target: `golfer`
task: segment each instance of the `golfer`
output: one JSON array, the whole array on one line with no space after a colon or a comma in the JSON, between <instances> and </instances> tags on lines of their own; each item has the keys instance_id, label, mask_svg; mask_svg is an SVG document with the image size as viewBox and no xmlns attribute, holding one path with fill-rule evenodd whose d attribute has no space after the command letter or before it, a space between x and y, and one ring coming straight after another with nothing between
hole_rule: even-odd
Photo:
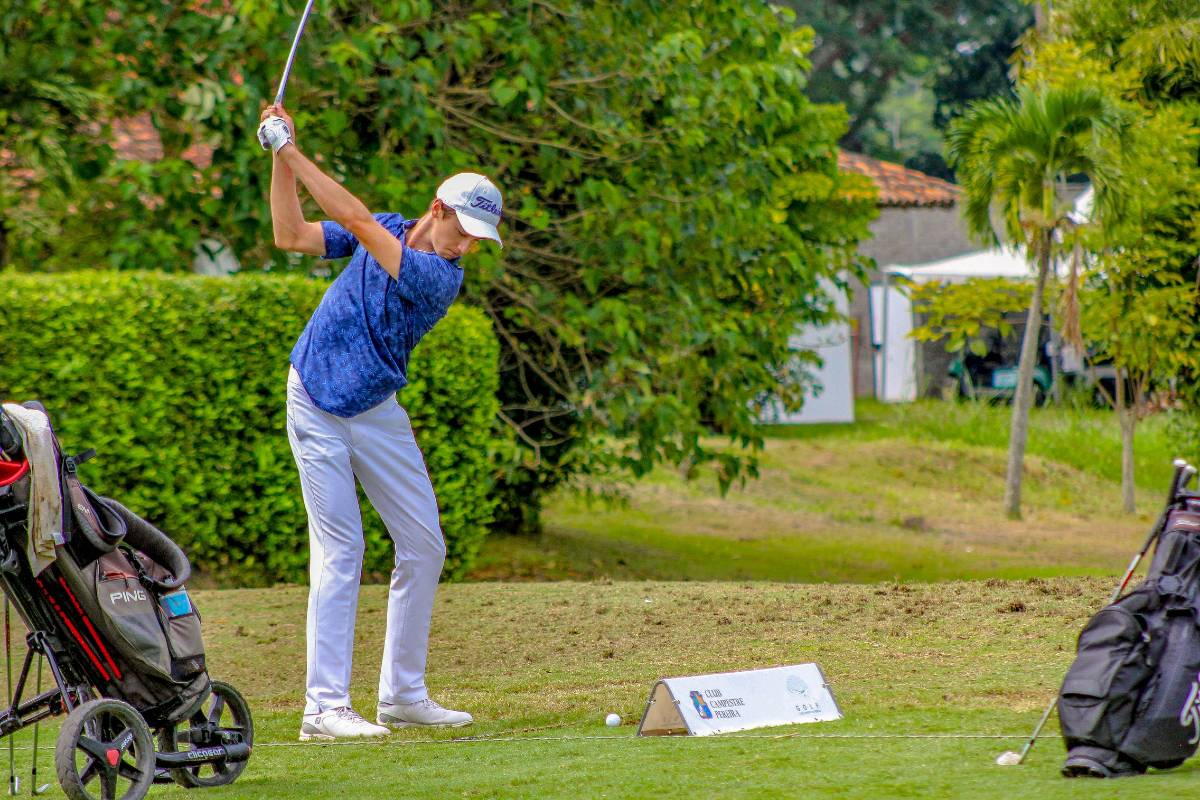
<instances>
[{"instance_id":1,"label":"golfer","mask_svg":"<svg viewBox=\"0 0 1200 800\"><path fill-rule=\"evenodd\" d=\"M280 105L264 110L258 138L274 151L270 201L276 247L330 259L350 257L348 265L330 285L291 353L287 393L287 431L298 469L309 523L310 587L307 620L307 678L305 710L299 737L302 741L381 736L404 726L462 726L474 721L469 713L445 709L429 698L425 677L432 606L446 551L434 493L406 411L397 403L396 392L407 384L406 371L411 351L445 314L460 290L463 273L458 261L482 238L500 243L501 192L483 175L462 172L444 181L423 216L409 220L398 214L371 214L363 203L318 168L296 146L293 121ZM370 723L353 710L349 693L356 607L365 548L355 478L386 525L395 546L395 565L391 575L376 723ZM298 195L297 179L332 221L305 222Z\"/></svg>"}]
</instances>

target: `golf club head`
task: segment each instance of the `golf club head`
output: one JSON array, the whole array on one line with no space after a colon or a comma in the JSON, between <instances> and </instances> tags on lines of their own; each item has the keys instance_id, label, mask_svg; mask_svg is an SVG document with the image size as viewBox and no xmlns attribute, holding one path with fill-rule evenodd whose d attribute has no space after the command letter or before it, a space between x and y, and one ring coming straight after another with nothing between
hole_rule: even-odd
<instances>
[{"instance_id":1,"label":"golf club head","mask_svg":"<svg viewBox=\"0 0 1200 800\"><path fill-rule=\"evenodd\" d=\"M46 783L41 785L40 787L35 787L32 791L33 796L39 796L46 793L50 789L50 784Z\"/></svg>"},{"instance_id":2,"label":"golf club head","mask_svg":"<svg viewBox=\"0 0 1200 800\"><path fill-rule=\"evenodd\" d=\"M1187 462L1181 458L1177 458L1172 461L1173 469L1173 473L1169 489L1168 504L1173 504L1177 499L1179 494L1183 489L1184 482L1183 478L1185 471L1189 466Z\"/></svg>"},{"instance_id":3,"label":"golf club head","mask_svg":"<svg viewBox=\"0 0 1200 800\"><path fill-rule=\"evenodd\" d=\"M1188 485L1197 474L1197 468L1191 465L1186 465L1182 471L1181 474L1179 486L1181 491L1187 490Z\"/></svg>"}]
</instances>

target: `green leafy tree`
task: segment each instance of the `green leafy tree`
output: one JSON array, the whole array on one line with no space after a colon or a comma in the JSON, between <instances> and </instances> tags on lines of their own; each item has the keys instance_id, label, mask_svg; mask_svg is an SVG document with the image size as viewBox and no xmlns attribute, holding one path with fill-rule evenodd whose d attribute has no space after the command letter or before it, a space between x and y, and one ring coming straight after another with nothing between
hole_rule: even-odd
<instances>
[{"instance_id":1,"label":"green leafy tree","mask_svg":"<svg viewBox=\"0 0 1200 800\"><path fill-rule=\"evenodd\" d=\"M1136 427L1139 421L1157 409L1163 399L1169 400L1170 380L1182 374L1194 373L1200 366L1195 346L1191 346L1195 325L1194 311L1197 297L1194 285L1183 281L1177 274L1155 274L1159 286L1146 286L1146 266L1156 273L1153 264L1165 255L1142 248L1100 258L1098 266L1105 274L1095 289L1082 295L1083 339L1092 345L1096 357L1113 364L1117 372L1116 387L1110 395L1101 383L1097 384L1117 413L1122 436L1122 505L1125 513L1136 512L1136 485L1134 481L1134 448Z\"/></svg>"},{"instance_id":2,"label":"green leafy tree","mask_svg":"<svg viewBox=\"0 0 1200 800\"><path fill-rule=\"evenodd\" d=\"M43 3L17 2L0 7L0 269L12 260L13 243L32 238L52 238L57 232L57 217L52 210L74 202L81 183L97 173L111 156L101 124L109 97L99 90L111 68L102 54L96 53L92 46L104 22L105 7L101 5L69 0L47 14Z\"/></svg>"},{"instance_id":3,"label":"green leafy tree","mask_svg":"<svg viewBox=\"0 0 1200 800\"><path fill-rule=\"evenodd\" d=\"M1032 286L1025 282L1016 282L1003 278L977 278L961 282L929 282L914 284L910 290L914 313L921 317L922 323L913 329L911 336L918 341L929 342L943 341L946 351L960 357L969 352L984 357L989 350L985 332L993 329L1002 337L1012 336L1013 328L1008 316L1029 309L1032 297Z\"/></svg>"},{"instance_id":4,"label":"green leafy tree","mask_svg":"<svg viewBox=\"0 0 1200 800\"><path fill-rule=\"evenodd\" d=\"M1196 328L1196 259L1200 249L1200 205L1195 196L1200 187L1200 172L1195 159L1200 136L1189 115L1164 107L1143 116L1128 138L1123 153L1128 180L1123 181L1123 212L1098 231L1091 286L1081 294L1082 339L1090 343L1098 357L1111 362L1118 371L1118 388L1109 399L1118 417L1122 433L1122 505L1127 514L1135 512L1134 447L1138 421L1163 406L1164 397L1174 403L1180 397L1190 404L1194 377L1200 373L1200 341Z\"/></svg>"},{"instance_id":5,"label":"green leafy tree","mask_svg":"<svg viewBox=\"0 0 1200 800\"><path fill-rule=\"evenodd\" d=\"M936 100L933 118L934 125L942 131L973 102L984 99L1014 96L1014 87L1011 75L1014 56L1017 52L1021 38L1033 23L1033 16L1028 5L1021 3L1006 8L1006 12L984 18L987 25L978 37L957 44L946 57L944 65L937 71L932 87Z\"/></svg>"},{"instance_id":6,"label":"green leafy tree","mask_svg":"<svg viewBox=\"0 0 1200 800\"><path fill-rule=\"evenodd\" d=\"M841 108L811 104L805 95L812 35L766 6L721 0L700 4L643 0L619 3L454 0L444 3L344 0L310 21L287 95L303 146L374 208L421 214L443 176L466 168L489 172L506 192L505 251L484 249L469 259L463 298L488 312L502 345L502 416L522 446L501 464L509 496L507 525L532 521L542 492L573 476L641 476L658 464L717 462L723 484L754 472L757 408L769 392L795 408L807 383L788 341L798 324L827 322L836 313L823 286L856 266L856 246L875 210L870 185L836 170L836 142L847 124ZM109 265L184 266L199 235L218 235L248 267L294 268L272 247L266 198L269 162L253 137L260 108L273 94L300 8L277 0L189 7L165 3L115 3L102 45L120 56L125 67L107 89L125 109L150 111L168 156L119 186L133 199L95 198L93 219L126 233L96 259ZM212 166L200 171L177 157L195 141L212 148ZM708 437L716 432L732 443L715 449Z\"/></svg>"},{"instance_id":7,"label":"green leafy tree","mask_svg":"<svg viewBox=\"0 0 1200 800\"><path fill-rule=\"evenodd\" d=\"M1094 75L1096 80L1104 80L1107 72L1123 83L1128 96L1151 105L1174 102L1193 103L1200 94L1200 6L1193 0L1055 0L1044 31L1031 36L1029 47L1035 57L1038 51L1048 55L1048 48L1058 42L1085 55L1093 63L1104 67Z\"/></svg>"},{"instance_id":8,"label":"green leafy tree","mask_svg":"<svg viewBox=\"0 0 1200 800\"><path fill-rule=\"evenodd\" d=\"M841 144L847 148L882 158L897 160L939 174L947 174L939 147L924 146L922 137L914 136L901 149L893 146L894 115L904 105L900 99L918 85L923 90L921 107L905 109L904 126L939 130L971 100L1009 93L1008 62L1018 35L1033 22L1029 7L1021 0L837 0L833 2L787 0L786 5L795 10L798 24L812 26L816 33L810 95L816 101L845 104L851 121Z\"/></svg>"},{"instance_id":9,"label":"green leafy tree","mask_svg":"<svg viewBox=\"0 0 1200 800\"><path fill-rule=\"evenodd\" d=\"M1067 209L1056 194L1056 185L1069 174L1087 174L1096 191L1096 218L1101 221L1112 211L1117 197L1110 191L1120 163L1119 149L1127 121L1101 91L1090 88L1021 88L1015 101L997 100L979 102L949 128L946 148L966 194L964 217L973 234L993 245L1003 240L993 224L993 209L997 213L1006 241L1024 247L1036 275L1022 344L1013 407L1004 501L1007 514L1019 517L1022 470L1033 392L1032 381L1046 286L1051 276L1056 237L1069 223Z\"/></svg>"},{"instance_id":10,"label":"green leafy tree","mask_svg":"<svg viewBox=\"0 0 1200 800\"><path fill-rule=\"evenodd\" d=\"M1093 84L1122 103L1132 122L1122 150L1122 213L1090 226L1079 237L1095 255L1081 299L1083 336L1091 350L1117 367L1121 388L1108 397L1120 421L1123 443L1122 495L1125 511L1135 510L1133 456L1137 420L1167 405L1194 414L1200 395L1200 368L1196 364L1200 335L1194 323L1198 309L1195 291L1200 243L1200 106L1197 102L1200 75L1200 3L1152 0L1064 0L1056 2L1043 30L1030 36L1021 70L1023 81L1068 86L1082 82Z\"/></svg>"}]
</instances>

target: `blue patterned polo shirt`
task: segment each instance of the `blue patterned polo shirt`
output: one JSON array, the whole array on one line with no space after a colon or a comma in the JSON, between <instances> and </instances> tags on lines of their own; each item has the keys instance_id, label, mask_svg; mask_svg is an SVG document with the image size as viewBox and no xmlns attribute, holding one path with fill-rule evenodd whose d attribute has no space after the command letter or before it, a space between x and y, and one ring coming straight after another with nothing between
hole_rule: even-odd
<instances>
[{"instance_id":1,"label":"blue patterned polo shirt","mask_svg":"<svg viewBox=\"0 0 1200 800\"><path fill-rule=\"evenodd\" d=\"M406 385L409 356L418 342L446 313L461 288L463 273L456 260L447 260L435 254L404 248L398 279L393 279L349 231L333 221L322 222L327 259L352 257L347 267L330 285L291 352L290 360L310 397L319 408L340 417L353 417L381 404ZM402 241L415 222L395 214L375 214L375 218Z\"/></svg>"}]
</instances>

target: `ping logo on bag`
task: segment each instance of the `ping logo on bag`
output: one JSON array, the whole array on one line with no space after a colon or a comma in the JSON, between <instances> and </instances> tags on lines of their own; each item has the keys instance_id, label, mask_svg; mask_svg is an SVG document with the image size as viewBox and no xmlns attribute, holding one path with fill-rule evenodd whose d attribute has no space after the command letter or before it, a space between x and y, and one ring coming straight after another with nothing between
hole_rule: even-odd
<instances>
[{"instance_id":1,"label":"ping logo on bag","mask_svg":"<svg viewBox=\"0 0 1200 800\"><path fill-rule=\"evenodd\" d=\"M145 601L149 599L148 595L143 589L136 589L132 591L125 590L109 593L109 599L111 603L115 604L119 602L123 603L140 602Z\"/></svg>"},{"instance_id":2,"label":"ping logo on bag","mask_svg":"<svg viewBox=\"0 0 1200 800\"><path fill-rule=\"evenodd\" d=\"M1200 742L1200 675L1198 675L1197 680L1193 682L1187 699L1180 713L1179 720L1183 727L1193 727L1193 733L1187 744L1194 745Z\"/></svg>"}]
</instances>

